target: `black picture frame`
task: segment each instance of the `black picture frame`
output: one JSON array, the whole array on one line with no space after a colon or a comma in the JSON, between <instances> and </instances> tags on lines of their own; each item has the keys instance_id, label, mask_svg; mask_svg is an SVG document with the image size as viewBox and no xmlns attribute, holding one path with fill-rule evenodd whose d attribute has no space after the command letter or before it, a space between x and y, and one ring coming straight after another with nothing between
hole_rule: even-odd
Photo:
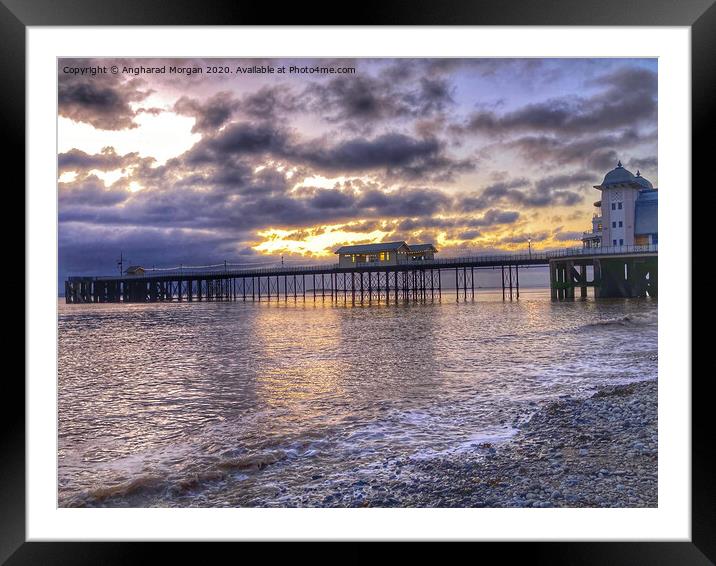
<instances>
[{"instance_id":1,"label":"black picture frame","mask_svg":"<svg viewBox=\"0 0 716 566\"><path fill-rule=\"evenodd\" d=\"M8 187L25 187L24 167L16 166L25 162L25 35L27 26L168 25L442 25L689 26L692 33L692 185L713 194L712 180L708 177L713 159L705 157L711 142L716 91L716 0L571 0L543 2L516 0L455 0L400 2L396 0L366 1L350 6L348 22L339 12L320 5L289 4L278 8L267 3L232 3L204 0L199 4L185 0L124 0L120 1L76 0L0 0L0 76L4 84L0 91L0 114L6 142L5 157ZM690 542L648 542L490 543L510 557L518 555L537 563L568 564L713 564L716 560L716 492L711 458L713 447L709 384L715 364L710 360L699 375L673 376L691 381L692 401L692 533ZM178 557L186 561L196 551L188 545L140 543L25 542L25 431L24 382L10 370L4 377L3 407L0 416L0 562L12 566L22 564L72 564L145 563L151 550L160 550L163 563ZM693 310L692 355L694 369L710 337L697 331L699 320L708 317L707 309ZM215 546L202 545L200 556L203 561L212 560ZM700 215L708 213L708 207L702 207ZM692 226L700 224L692 215ZM692 261L697 258L695 246Z\"/></svg>"}]
</instances>

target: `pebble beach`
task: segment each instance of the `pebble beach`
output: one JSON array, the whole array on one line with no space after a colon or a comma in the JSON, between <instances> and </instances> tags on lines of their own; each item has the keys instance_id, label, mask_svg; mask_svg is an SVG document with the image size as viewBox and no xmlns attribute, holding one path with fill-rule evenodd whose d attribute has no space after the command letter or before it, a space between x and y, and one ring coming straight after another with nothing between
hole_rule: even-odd
<instances>
[{"instance_id":1,"label":"pebble beach","mask_svg":"<svg viewBox=\"0 0 716 566\"><path fill-rule=\"evenodd\" d=\"M393 461L385 463L392 476L387 482L384 476L339 486L334 494L318 500L314 499L311 487L297 503L304 506L428 507L657 507L657 382L653 380L603 388L585 399L563 398L538 410L519 430L511 440L500 444L480 443L458 457L420 461Z\"/></svg>"}]
</instances>

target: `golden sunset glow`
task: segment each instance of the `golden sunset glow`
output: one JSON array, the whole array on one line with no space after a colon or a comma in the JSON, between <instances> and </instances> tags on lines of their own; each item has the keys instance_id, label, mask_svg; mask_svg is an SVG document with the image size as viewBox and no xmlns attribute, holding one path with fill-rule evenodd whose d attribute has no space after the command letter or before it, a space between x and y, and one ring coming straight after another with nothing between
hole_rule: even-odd
<instances>
[{"instance_id":1,"label":"golden sunset glow","mask_svg":"<svg viewBox=\"0 0 716 566\"><path fill-rule=\"evenodd\" d=\"M252 248L258 252L269 255L282 254L295 254L303 256L328 257L332 256L334 248L347 244L358 243L376 243L384 240L388 233L380 230L375 230L369 233L363 233L347 231L339 226L321 226L298 232L289 230L271 229L259 232L258 236L264 240Z\"/></svg>"}]
</instances>

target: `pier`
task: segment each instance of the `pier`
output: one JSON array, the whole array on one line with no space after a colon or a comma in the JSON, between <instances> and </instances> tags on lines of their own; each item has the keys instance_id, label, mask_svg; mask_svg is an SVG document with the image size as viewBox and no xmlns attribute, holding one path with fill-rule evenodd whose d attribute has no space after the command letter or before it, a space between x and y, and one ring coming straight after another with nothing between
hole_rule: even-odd
<instances>
[{"instance_id":1,"label":"pier","mask_svg":"<svg viewBox=\"0 0 716 566\"><path fill-rule=\"evenodd\" d=\"M228 267L196 270L185 268L164 271L150 270L114 276L70 277L65 281L65 299L68 304L95 303L120 303L228 301L282 301L306 299L357 304L376 302L424 301L441 298L445 284L456 293L457 300L473 300L477 294L480 270L500 270L503 300L518 300L520 295L520 268L535 266L549 266L551 296L553 300L575 299L577 287L580 297L587 297L587 288L592 287L596 298L657 296L657 273L658 251L655 245L609 248L577 248L545 252L433 259L429 261L413 261L396 265L383 265L373 262L344 267L333 264L233 269Z\"/></svg>"}]
</instances>

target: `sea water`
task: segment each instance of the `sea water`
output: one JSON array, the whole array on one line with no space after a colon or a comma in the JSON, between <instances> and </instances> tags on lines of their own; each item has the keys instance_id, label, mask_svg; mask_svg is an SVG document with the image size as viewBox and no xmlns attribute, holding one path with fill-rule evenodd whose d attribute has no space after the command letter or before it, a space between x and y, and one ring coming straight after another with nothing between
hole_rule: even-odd
<instances>
[{"instance_id":1,"label":"sea water","mask_svg":"<svg viewBox=\"0 0 716 566\"><path fill-rule=\"evenodd\" d=\"M444 291L440 300L401 304L333 302L328 298L248 302L59 305L58 428L58 506L300 506L308 489L318 502L338 482L391 475L391 462L458 456L481 442L509 442L522 422L547 401L566 396L586 396L600 386L657 378L657 300L645 299L549 301L549 289L521 290L520 300L503 301L501 292L478 290L475 300L457 301L454 292Z\"/></svg>"}]
</instances>

